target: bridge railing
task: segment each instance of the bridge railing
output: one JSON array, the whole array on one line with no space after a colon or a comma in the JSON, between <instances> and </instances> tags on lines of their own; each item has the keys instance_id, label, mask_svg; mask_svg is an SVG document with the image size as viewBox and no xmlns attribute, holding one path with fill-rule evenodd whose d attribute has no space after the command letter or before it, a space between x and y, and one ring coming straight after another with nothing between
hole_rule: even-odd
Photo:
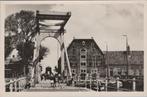
<instances>
[{"instance_id":1,"label":"bridge railing","mask_svg":"<svg viewBox=\"0 0 147 97\"><path fill-rule=\"evenodd\" d=\"M100 90L98 89L102 90L99 88L103 88L102 92L103 91L143 91L142 87L143 88L142 84L143 86L143 80L141 79L132 78L130 79L121 79L118 77L119 78L110 79L106 78L94 80L90 79L92 80L88 79L90 80L80 80L76 81L78 80L74 81L77 83L73 85L80 87L84 87L96 90ZM139 88L141 89L138 89Z\"/></svg>"},{"instance_id":2,"label":"bridge railing","mask_svg":"<svg viewBox=\"0 0 147 97\"><path fill-rule=\"evenodd\" d=\"M27 83L27 81L26 77L22 77L22 78L15 79L13 80L9 80L11 81L5 84L5 88L6 90L4 91L9 92L18 92L24 90Z\"/></svg>"}]
</instances>

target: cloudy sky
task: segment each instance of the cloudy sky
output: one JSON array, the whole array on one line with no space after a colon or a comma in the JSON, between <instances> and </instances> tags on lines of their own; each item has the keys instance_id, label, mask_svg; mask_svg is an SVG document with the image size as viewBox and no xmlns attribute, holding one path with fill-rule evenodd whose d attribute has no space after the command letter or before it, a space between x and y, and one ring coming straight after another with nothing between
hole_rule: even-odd
<instances>
[{"instance_id":1,"label":"cloudy sky","mask_svg":"<svg viewBox=\"0 0 147 97\"><path fill-rule=\"evenodd\" d=\"M65 27L66 31L64 39L67 47L69 44L73 39L73 37L78 38L89 38L93 37L97 43L99 47L103 50L106 50L106 42L108 45L108 49L112 51L117 50L125 50L125 39L122 35L126 34L128 36L128 40L131 50L143 50L143 41L144 36L143 27L144 15L143 8L144 8L142 4L120 4L117 3L113 4L65 4L35 5L10 5L6 6L6 16L7 16L13 13L18 12L21 10L30 10L34 11L38 10L43 11L61 11L63 12L70 11L72 15L71 16ZM52 67L57 64L57 59L61 53L56 49L60 47L59 46L56 40L51 38L46 38L41 44L47 46L50 50L50 52L46 58L42 62L42 64L46 64L45 66L49 65ZM53 60L48 60L51 59Z\"/></svg>"}]
</instances>

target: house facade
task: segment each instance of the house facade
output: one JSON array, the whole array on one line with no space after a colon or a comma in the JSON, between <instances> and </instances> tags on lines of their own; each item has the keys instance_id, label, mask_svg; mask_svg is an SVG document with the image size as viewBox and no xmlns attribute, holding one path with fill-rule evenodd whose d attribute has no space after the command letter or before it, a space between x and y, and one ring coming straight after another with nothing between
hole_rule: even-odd
<instances>
[{"instance_id":1,"label":"house facade","mask_svg":"<svg viewBox=\"0 0 147 97\"><path fill-rule=\"evenodd\" d=\"M9 57L8 55L5 59L5 78L15 78L26 75L27 71L28 73L27 66L23 64L22 65L21 59L18 54L18 53L17 49L13 49L9 55Z\"/></svg>"}]
</instances>

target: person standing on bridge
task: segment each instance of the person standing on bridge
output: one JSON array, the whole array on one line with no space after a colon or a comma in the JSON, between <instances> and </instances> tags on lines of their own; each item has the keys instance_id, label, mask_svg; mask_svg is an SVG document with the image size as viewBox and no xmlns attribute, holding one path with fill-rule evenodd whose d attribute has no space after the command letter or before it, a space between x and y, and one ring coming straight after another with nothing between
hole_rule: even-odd
<instances>
[{"instance_id":1,"label":"person standing on bridge","mask_svg":"<svg viewBox=\"0 0 147 97\"><path fill-rule=\"evenodd\" d=\"M58 85L62 88L61 84L62 82L61 78L61 74L58 74Z\"/></svg>"},{"instance_id":2,"label":"person standing on bridge","mask_svg":"<svg viewBox=\"0 0 147 97\"><path fill-rule=\"evenodd\" d=\"M31 76L28 74L26 78L26 82L25 89L29 89L31 86Z\"/></svg>"},{"instance_id":3,"label":"person standing on bridge","mask_svg":"<svg viewBox=\"0 0 147 97\"><path fill-rule=\"evenodd\" d=\"M54 87L58 86L57 85L58 79L58 74L55 74L54 77Z\"/></svg>"}]
</instances>

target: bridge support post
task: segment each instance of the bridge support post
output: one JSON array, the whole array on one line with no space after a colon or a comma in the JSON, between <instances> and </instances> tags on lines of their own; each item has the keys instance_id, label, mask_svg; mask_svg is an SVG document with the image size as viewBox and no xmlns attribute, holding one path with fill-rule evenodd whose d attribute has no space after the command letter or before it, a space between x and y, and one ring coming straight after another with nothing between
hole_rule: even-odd
<instances>
[{"instance_id":1,"label":"bridge support post","mask_svg":"<svg viewBox=\"0 0 147 97\"><path fill-rule=\"evenodd\" d=\"M63 61L65 61L64 56L65 51L64 46L64 32L59 33L62 34L60 36L61 48L60 46L61 54L61 76L63 80L64 78L65 71L64 70L65 66L65 62Z\"/></svg>"},{"instance_id":2,"label":"bridge support post","mask_svg":"<svg viewBox=\"0 0 147 97\"><path fill-rule=\"evenodd\" d=\"M40 64L38 62L35 67L36 71L35 69L35 77L34 81L35 79L35 84L40 82L41 78L40 77L41 72L40 71Z\"/></svg>"},{"instance_id":3,"label":"bridge support post","mask_svg":"<svg viewBox=\"0 0 147 97\"><path fill-rule=\"evenodd\" d=\"M35 41L36 41L35 45L34 56L34 62L33 67L34 65L34 78L33 82L35 82L32 84L36 85L34 84L39 83L40 79L40 71L39 66L40 68L39 64L40 66L39 61L39 52L41 43L41 39L39 38L41 38L40 34L39 25L39 19L37 18L36 17L37 21L37 33ZM36 13L39 14L39 12Z\"/></svg>"}]
</instances>

